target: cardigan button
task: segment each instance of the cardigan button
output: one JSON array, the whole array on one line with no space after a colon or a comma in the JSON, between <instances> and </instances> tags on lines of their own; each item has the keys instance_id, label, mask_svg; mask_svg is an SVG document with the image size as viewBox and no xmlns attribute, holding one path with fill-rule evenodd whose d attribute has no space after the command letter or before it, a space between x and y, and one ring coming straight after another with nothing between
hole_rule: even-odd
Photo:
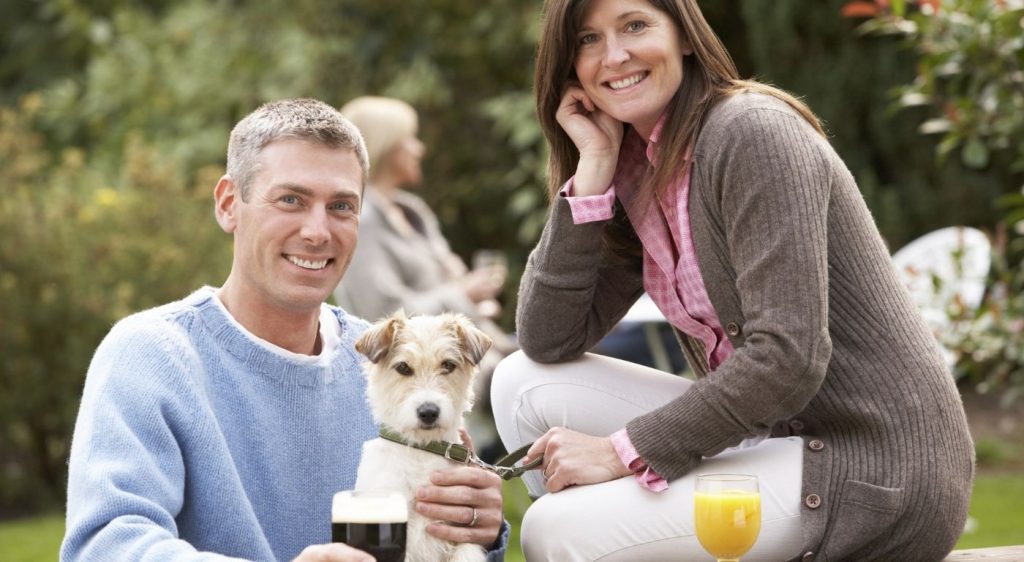
<instances>
[{"instance_id":1,"label":"cardigan button","mask_svg":"<svg viewBox=\"0 0 1024 562\"><path fill-rule=\"evenodd\" d=\"M824 442L818 439L814 439L808 442L808 448L813 451L819 451L824 450L825 446Z\"/></svg>"},{"instance_id":2,"label":"cardigan button","mask_svg":"<svg viewBox=\"0 0 1024 562\"><path fill-rule=\"evenodd\" d=\"M806 497L804 502L807 507L811 509L816 509L821 506L822 501L820 496L816 494L811 494Z\"/></svg>"},{"instance_id":3,"label":"cardigan button","mask_svg":"<svg viewBox=\"0 0 1024 562\"><path fill-rule=\"evenodd\" d=\"M730 336L735 337L740 335L740 328L735 322L731 322L726 325L726 333Z\"/></svg>"},{"instance_id":4,"label":"cardigan button","mask_svg":"<svg viewBox=\"0 0 1024 562\"><path fill-rule=\"evenodd\" d=\"M811 562L814 558L814 552L812 551L808 551L803 554L801 558L801 562Z\"/></svg>"},{"instance_id":5,"label":"cardigan button","mask_svg":"<svg viewBox=\"0 0 1024 562\"><path fill-rule=\"evenodd\" d=\"M792 431L796 434L802 432L805 426L803 422L797 419L789 421L789 426Z\"/></svg>"}]
</instances>

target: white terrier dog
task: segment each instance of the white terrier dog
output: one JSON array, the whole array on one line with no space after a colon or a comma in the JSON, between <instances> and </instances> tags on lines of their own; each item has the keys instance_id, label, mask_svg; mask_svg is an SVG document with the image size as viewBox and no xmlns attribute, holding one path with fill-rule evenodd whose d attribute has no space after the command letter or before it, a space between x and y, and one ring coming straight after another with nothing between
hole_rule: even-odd
<instances>
[{"instance_id":1,"label":"white terrier dog","mask_svg":"<svg viewBox=\"0 0 1024 562\"><path fill-rule=\"evenodd\" d=\"M440 441L459 443L463 416L471 409L474 397L472 380L477 370L476 366L491 345L491 340L462 315L450 314L408 317L401 311L375 324L361 336L355 345L356 350L367 357L366 372L368 377L367 398L376 420L414 447ZM364 444L356 484L356 490L398 490L410 500L406 562L479 562L485 560L485 551L480 545L465 543L457 544L431 536L425 530L429 520L412 510L412 499L416 489L429 483L429 475L434 471L451 467L454 463L443 456L379 437Z\"/></svg>"}]
</instances>

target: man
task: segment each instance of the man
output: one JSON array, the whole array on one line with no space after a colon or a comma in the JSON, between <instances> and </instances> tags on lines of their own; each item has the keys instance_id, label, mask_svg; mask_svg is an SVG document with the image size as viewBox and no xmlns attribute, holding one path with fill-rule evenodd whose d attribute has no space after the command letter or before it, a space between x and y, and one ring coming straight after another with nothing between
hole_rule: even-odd
<instances>
[{"instance_id":1,"label":"man","mask_svg":"<svg viewBox=\"0 0 1024 562\"><path fill-rule=\"evenodd\" d=\"M221 228L235 237L231 274L220 289L205 287L182 300L119 321L99 347L89 368L71 450L66 533L61 560L197 560L232 559L354 562L373 558L343 544L329 544L332 493L353 487L362 443L376 436L377 428L364 400L365 382L353 344L368 324L324 302L345 272L357 242L360 204L368 169L366 150L358 131L332 107L314 100L300 99L265 104L236 125L229 141L226 173L214 188L216 218ZM433 485L417 490L414 509L437 520L427 531L444 539L481 544L490 549L489 560L502 560L508 534L502 519L500 478L478 468L458 467L432 475ZM478 516L471 527L466 517L474 508Z\"/></svg>"}]
</instances>

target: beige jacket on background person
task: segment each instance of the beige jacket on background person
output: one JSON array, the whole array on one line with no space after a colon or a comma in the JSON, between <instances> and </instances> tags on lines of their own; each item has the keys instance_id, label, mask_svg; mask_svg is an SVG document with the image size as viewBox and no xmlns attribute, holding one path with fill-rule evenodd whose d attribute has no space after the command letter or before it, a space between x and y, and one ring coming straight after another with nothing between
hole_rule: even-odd
<instances>
[{"instance_id":1,"label":"beige jacket on background person","mask_svg":"<svg viewBox=\"0 0 1024 562\"><path fill-rule=\"evenodd\" d=\"M467 316L495 342L492 350L481 364L481 370L486 376L504 355L516 349L515 344L492 320L481 315L458 281L467 271L467 267L451 249L441 232L437 217L420 197L404 191L396 191L395 203L404 215L404 221L386 215L387 205L372 188L367 187L360 218L360 231L357 247L345 276L334 292L335 301L341 307L356 316L374 321L389 315L401 308L408 314L437 314L443 312L457 312Z\"/></svg>"},{"instance_id":2,"label":"beige jacket on background person","mask_svg":"<svg viewBox=\"0 0 1024 562\"><path fill-rule=\"evenodd\" d=\"M706 290L736 352L710 374L700 341L681 335L681 344L699 378L690 391L661 408L632 420L627 426L631 440L653 469L670 481L697 468L703 456L711 456L751 435L801 435L805 441L802 517L806 560L940 560L952 549L965 523L973 476L973 448L960 398L935 340L899 280L887 250L849 171L829 143L784 102L760 94L740 94L722 101L710 114L696 143L689 206L693 240ZM602 222L574 225L567 201L557 199L542 238L530 258L521 284L517 320L519 344L529 357L542 363L572 360L591 348L613 327L642 292L642 271L602 261Z\"/></svg>"}]
</instances>

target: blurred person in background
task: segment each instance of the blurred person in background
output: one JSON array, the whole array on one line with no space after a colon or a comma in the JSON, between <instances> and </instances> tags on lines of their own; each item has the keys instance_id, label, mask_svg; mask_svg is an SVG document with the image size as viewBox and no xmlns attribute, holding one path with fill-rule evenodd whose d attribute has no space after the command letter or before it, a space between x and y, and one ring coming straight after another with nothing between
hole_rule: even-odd
<instances>
[{"instance_id":1,"label":"blurred person in background","mask_svg":"<svg viewBox=\"0 0 1024 562\"><path fill-rule=\"evenodd\" d=\"M372 320L385 317L402 308L409 314L432 314L454 312L465 314L494 341L493 347L481 362L476 392L477 403L468 421L468 430L484 460L493 460L500 451L489 412L489 382L496 363L517 348L514 342L493 320L501 311L497 301L505 282L507 271L501 264L471 269L451 249L441 230L438 218L423 199L406 190L422 186L421 161L427 149L418 137L418 114L412 106L398 99L366 95L350 101L340 111L359 128L366 143L370 164L369 179L361 215L360 239L347 274L334 292L336 303L357 316Z\"/></svg>"}]
</instances>

